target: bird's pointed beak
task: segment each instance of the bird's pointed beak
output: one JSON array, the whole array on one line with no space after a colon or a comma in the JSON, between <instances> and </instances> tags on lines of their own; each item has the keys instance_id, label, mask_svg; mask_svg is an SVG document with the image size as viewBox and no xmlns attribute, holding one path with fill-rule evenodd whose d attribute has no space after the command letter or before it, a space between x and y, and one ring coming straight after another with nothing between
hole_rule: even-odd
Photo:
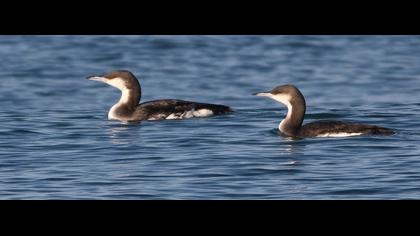
<instances>
[{"instance_id":1,"label":"bird's pointed beak","mask_svg":"<svg viewBox=\"0 0 420 236\"><path fill-rule=\"evenodd\" d=\"M108 79L106 77L98 76L90 76L86 77L86 79L94 81L98 81L102 82L107 83Z\"/></svg>"},{"instance_id":2,"label":"bird's pointed beak","mask_svg":"<svg viewBox=\"0 0 420 236\"><path fill-rule=\"evenodd\" d=\"M258 93L253 93L253 95L257 96L261 96L270 97L272 94L269 92L256 92Z\"/></svg>"}]
</instances>

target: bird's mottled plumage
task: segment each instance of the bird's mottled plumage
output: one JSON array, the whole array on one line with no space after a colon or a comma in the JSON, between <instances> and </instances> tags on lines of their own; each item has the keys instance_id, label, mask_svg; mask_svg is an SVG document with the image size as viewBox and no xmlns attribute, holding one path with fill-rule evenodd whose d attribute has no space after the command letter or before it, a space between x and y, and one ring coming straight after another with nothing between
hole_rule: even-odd
<instances>
[{"instance_id":1,"label":"bird's mottled plumage","mask_svg":"<svg viewBox=\"0 0 420 236\"><path fill-rule=\"evenodd\" d=\"M323 120L319 121L312 122L302 126L299 133L300 136L307 136L312 137L321 135L325 134L342 133L352 134L353 133L377 135L385 134L393 134L394 132L390 129L377 126L350 122L338 121Z\"/></svg>"}]
</instances>

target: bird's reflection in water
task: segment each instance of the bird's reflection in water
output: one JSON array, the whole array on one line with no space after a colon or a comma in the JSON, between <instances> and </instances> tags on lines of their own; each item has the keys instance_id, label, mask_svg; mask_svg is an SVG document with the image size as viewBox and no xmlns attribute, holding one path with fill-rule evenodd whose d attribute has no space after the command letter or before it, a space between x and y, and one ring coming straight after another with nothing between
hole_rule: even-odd
<instances>
[{"instance_id":1,"label":"bird's reflection in water","mask_svg":"<svg viewBox=\"0 0 420 236\"><path fill-rule=\"evenodd\" d=\"M290 138L284 138L283 140L283 144L281 149L282 153L283 161L278 164L283 165L297 165L302 164L302 160L304 156L304 148L301 143L295 141L297 140ZM284 160L284 159L288 159L289 160Z\"/></svg>"},{"instance_id":2,"label":"bird's reflection in water","mask_svg":"<svg viewBox=\"0 0 420 236\"><path fill-rule=\"evenodd\" d=\"M133 142L133 138L139 138L133 136L138 136L138 132L133 132L133 128L134 126L136 130L140 128L140 126L136 123L118 123L116 124L111 124L111 125L107 127L106 131L108 136L113 144L122 145L124 145L129 144Z\"/></svg>"},{"instance_id":3,"label":"bird's reflection in water","mask_svg":"<svg viewBox=\"0 0 420 236\"><path fill-rule=\"evenodd\" d=\"M305 147L305 143L303 139L284 136L281 132L278 131L278 129L273 129L272 132L278 139L279 143L278 148L279 146L279 154L283 157L283 161L278 164L283 165L297 165L302 164L302 159L304 155ZM289 160L284 160L287 159Z\"/></svg>"},{"instance_id":4,"label":"bird's reflection in water","mask_svg":"<svg viewBox=\"0 0 420 236\"><path fill-rule=\"evenodd\" d=\"M279 144L280 149L280 153L285 154L293 155L298 154L303 155L304 153L304 144L303 140L304 139L285 136L277 129L273 129L272 128L271 133L277 137L280 145Z\"/></svg>"}]
</instances>

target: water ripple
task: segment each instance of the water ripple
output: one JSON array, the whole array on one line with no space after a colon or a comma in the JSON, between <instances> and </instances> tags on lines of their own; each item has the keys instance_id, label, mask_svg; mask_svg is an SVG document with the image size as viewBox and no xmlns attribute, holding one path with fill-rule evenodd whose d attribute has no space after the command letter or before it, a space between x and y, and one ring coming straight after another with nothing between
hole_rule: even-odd
<instances>
[{"instance_id":1,"label":"water ripple","mask_svg":"<svg viewBox=\"0 0 420 236\"><path fill-rule=\"evenodd\" d=\"M420 105L419 55L420 39L414 36L131 36L0 36L0 52L4 60L0 65L0 199L418 199L420 195L420 176L417 171L420 167L419 125ZM119 92L113 88L85 80L86 76L106 72L115 69L128 69L137 74L142 84L143 101L165 98L173 98L225 104L233 107L235 112L230 115L188 120L125 124L107 120L107 111L119 98ZM284 83L292 83L298 86L306 97L307 109L305 123L321 119L348 120L380 125L397 130L397 134L385 137L365 136L346 138L318 138L296 139L280 136L277 129L279 123L286 114L286 107L274 101L253 96L253 92L264 91Z\"/></svg>"}]
</instances>

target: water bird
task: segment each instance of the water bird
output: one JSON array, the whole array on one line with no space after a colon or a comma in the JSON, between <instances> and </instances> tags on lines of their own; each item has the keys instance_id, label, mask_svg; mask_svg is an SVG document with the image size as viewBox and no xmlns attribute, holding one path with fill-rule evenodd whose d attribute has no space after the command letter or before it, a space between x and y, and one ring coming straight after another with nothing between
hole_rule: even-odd
<instances>
[{"instance_id":1,"label":"water bird","mask_svg":"<svg viewBox=\"0 0 420 236\"><path fill-rule=\"evenodd\" d=\"M377 126L350 122L326 120L317 121L302 125L306 110L306 104L303 94L293 85L288 84L274 87L271 91L255 93L252 95L268 97L285 105L288 109L287 114L283 120L279 124L278 129L282 135L290 137L304 138L307 137L343 137L369 134L372 135L390 135L395 133L393 130Z\"/></svg>"},{"instance_id":2,"label":"water bird","mask_svg":"<svg viewBox=\"0 0 420 236\"><path fill-rule=\"evenodd\" d=\"M130 71L124 70L116 70L100 76L90 76L85 79L95 81L99 81L105 83L118 89L121 91L121 97L119 101L111 107L108 113L108 120L117 120L127 122L149 120L178 119L183 119L197 117L206 117L214 115L219 115L228 113L233 111L230 107L223 105L187 101L172 99L165 99L150 101L139 104L141 96L141 87L139 81Z\"/></svg>"}]
</instances>

